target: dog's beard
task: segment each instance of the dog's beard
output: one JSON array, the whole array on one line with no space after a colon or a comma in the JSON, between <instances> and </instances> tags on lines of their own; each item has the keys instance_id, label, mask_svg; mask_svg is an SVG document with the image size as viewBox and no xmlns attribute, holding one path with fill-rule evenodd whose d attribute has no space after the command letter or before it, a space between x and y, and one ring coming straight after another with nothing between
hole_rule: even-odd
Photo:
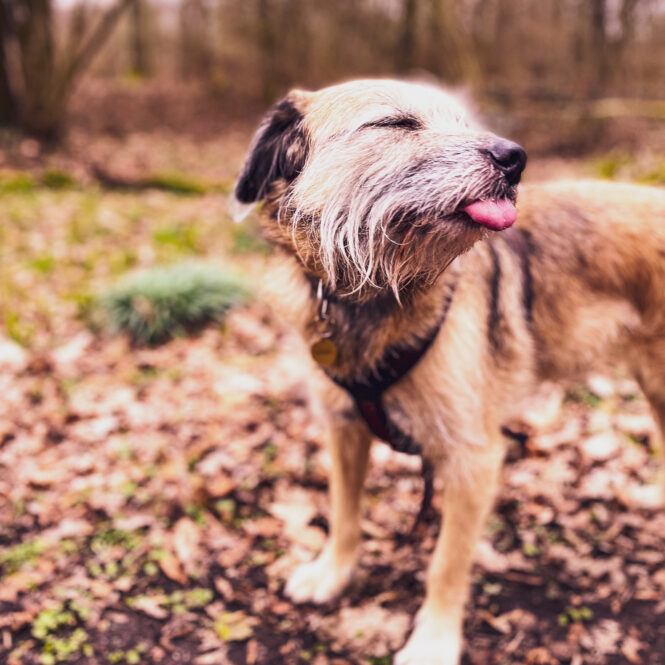
<instances>
[{"instance_id":1,"label":"dog's beard","mask_svg":"<svg viewBox=\"0 0 665 665\"><path fill-rule=\"evenodd\" d=\"M313 250L330 287L338 293L362 300L381 293L392 292L399 302L409 289L431 285L455 258L469 249L486 234L486 229L471 220L459 207L479 199L515 199L515 188L509 187L481 158L469 159L469 145L453 148L436 156L417 159L397 170L386 171L386 160L362 160L370 165L364 169L347 167L341 172L339 157L331 164L319 163L309 167L282 202L278 216L289 221L296 250L306 237L306 254L310 259ZM322 206L319 213L311 214L302 192L323 190ZM318 179L322 173L327 174L325 183Z\"/></svg>"}]
</instances>

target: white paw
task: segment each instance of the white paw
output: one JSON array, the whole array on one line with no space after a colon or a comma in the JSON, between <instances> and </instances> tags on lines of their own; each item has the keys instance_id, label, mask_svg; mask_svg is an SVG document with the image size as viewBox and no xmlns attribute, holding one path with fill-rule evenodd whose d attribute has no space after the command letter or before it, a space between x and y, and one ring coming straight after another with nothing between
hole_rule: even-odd
<instances>
[{"instance_id":1,"label":"white paw","mask_svg":"<svg viewBox=\"0 0 665 665\"><path fill-rule=\"evenodd\" d=\"M461 651L461 637L458 631L447 626L445 621L435 615L421 611L416 621L416 627L406 644L396 655L394 659L394 665L458 665Z\"/></svg>"},{"instance_id":2,"label":"white paw","mask_svg":"<svg viewBox=\"0 0 665 665\"><path fill-rule=\"evenodd\" d=\"M286 585L285 592L296 603L310 602L322 604L338 596L351 580L354 568L355 556L351 563L340 563L331 553L331 548L326 547L314 561L298 566L291 575Z\"/></svg>"}]
</instances>

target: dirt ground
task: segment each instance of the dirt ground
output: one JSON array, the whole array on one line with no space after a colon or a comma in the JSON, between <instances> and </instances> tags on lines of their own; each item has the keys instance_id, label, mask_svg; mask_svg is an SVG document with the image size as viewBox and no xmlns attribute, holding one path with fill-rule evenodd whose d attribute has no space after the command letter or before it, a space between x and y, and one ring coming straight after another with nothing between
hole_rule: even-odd
<instances>
[{"instance_id":1,"label":"dirt ground","mask_svg":"<svg viewBox=\"0 0 665 665\"><path fill-rule=\"evenodd\" d=\"M296 563L313 557L325 541L328 513L326 494L329 462L320 426L309 407L296 340L257 302L233 312L224 324L155 349L133 349L126 340L89 329L86 314L93 295L127 269L196 256L228 261L249 275L259 274L264 248L252 242L251 228L240 230L229 225L223 188L187 195L151 189L107 192L90 177L90 160L129 177L166 169L229 188L250 133L240 119L210 140L177 133L177 124L158 133L106 131L93 138L84 127L73 130L65 148L53 150L11 137L0 154L4 181L48 167L67 171L75 181L59 189L37 181L22 189L7 185L0 193L1 264L0 409L0 664L25 665L58 663L232 665L275 664L388 664L407 636L424 591L424 572L439 526L433 519L420 539L406 539L423 491L418 461L375 444L364 506L364 545L358 576L342 599L322 607L292 605L283 595L284 579ZM500 495L477 552L472 596L467 607L465 665L663 665L665 650L665 511L648 507L660 472L653 421L635 383L619 374L563 389L548 385L516 424ZM589 172L588 164L549 159L530 164L530 178Z\"/></svg>"}]
</instances>

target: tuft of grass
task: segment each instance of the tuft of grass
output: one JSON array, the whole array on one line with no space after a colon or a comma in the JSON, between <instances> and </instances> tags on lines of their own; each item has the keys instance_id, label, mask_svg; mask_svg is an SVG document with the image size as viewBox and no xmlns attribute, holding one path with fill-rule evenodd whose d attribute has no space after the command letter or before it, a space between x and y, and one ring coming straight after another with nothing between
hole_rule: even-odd
<instances>
[{"instance_id":1,"label":"tuft of grass","mask_svg":"<svg viewBox=\"0 0 665 665\"><path fill-rule=\"evenodd\" d=\"M565 401L570 402L576 402L584 405L592 409L599 409L603 403L603 398L597 395L583 386L578 386L567 393Z\"/></svg>"},{"instance_id":2,"label":"tuft of grass","mask_svg":"<svg viewBox=\"0 0 665 665\"><path fill-rule=\"evenodd\" d=\"M584 606L578 607L568 606L558 617L558 624L563 627L567 626L571 623L584 623L592 620L594 615L593 611L589 608Z\"/></svg>"},{"instance_id":3,"label":"tuft of grass","mask_svg":"<svg viewBox=\"0 0 665 665\"><path fill-rule=\"evenodd\" d=\"M73 177L68 173L59 169L46 169L42 174L41 179L42 186L52 189L66 189L74 187L76 183Z\"/></svg>"},{"instance_id":4,"label":"tuft of grass","mask_svg":"<svg viewBox=\"0 0 665 665\"><path fill-rule=\"evenodd\" d=\"M271 250L270 244L254 229L250 229L246 227L235 225L231 227L231 251L237 254L256 253L265 254L269 254Z\"/></svg>"},{"instance_id":5,"label":"tuft of grass","mask_svg":"<svg viewBox=\"0 0 665 665\"><path fill-rule=\"evenodd\" d=\"M48 254L44 254L34 258L31 262L30 267L36 271L44 274L48 274L52 271L55 266L55 261L54 257Z\"/></svg>"},{"instance_id":6,"label":"tuft of grass","mask_svg":"<svg viewBox=\"0 0 665 665\"><path fill-rule=\"evenodd\" d=\"M204 194L209 190L209 186L205 183L199 180L186 175L174 172L163 172L150 175L147 179L146 184L149 187L163 190L182 195L197 195Z\"/></svg>"},{"instance_id":7,"label":"tuft of grass","mask_svg":"<svg viewBox=\"0 0 665 665\"><path fill-rule=\"evenodd\" d=\"M0 178L0 193L25 193L34 189L35 185L33 177L28 173L18 172L20 173L3 174Z\"/></svg>"},{"instance_id":8,"label":"tuft of grass","mask_svg":"<svg viewBox=\"0 0 665 665\"><path fill-rule=\"evenodd\" d=\"M15 545L7 549L0 551L0 566L5 567L8 573L13 573L20 569L24 564L34 562L45 549L44 544L38 540L33 540Z\"/></svg>"},{"instance_id":9,"label":"tuft of grass","mask_svg":"<svg viewBox=\"0 0 665 665\"><path fill-rule=\"evenodd\" d=\"M603 179L614 179L621 169L629 165L633 160L632 156L622 153L612 152L594 160L593 165L596 175Z\"/></svg>"},{"instance_id":10,"label":"tuft of grass","mask_svg":"<svg viewBox=\"0 0 665 665\"><path fill-rule=\"evenodd\" d=\"M201 261L188 261L129 274L108 292L100 297L99 302L106 314L112 330L127 333L134 344L141 345L157 345L176 337L181 337L198 330L210 322L220 322L229 308L246 301L249 294L247 287L239 277L227 269Z\"/></svg>"},{"instance_id":11,"label":"tuft of grass","mask_svg":"<svg viewBox=\"0 0 665 665\"><path fill-rule=\"evenodd\" d=\"M653 185L661 185L665 184L665 162L662 162L650 170L638 176L637 181L644 184Z\"/></svg>"},{"instance_id":12,"label":"tuft of grass","mask_svg":"<svg viewBox=\"0 0 665 665\"><path fill-rule=\"evenodd\" d=\"M154 242L160 245L171 246L180 251L193 252L197 250L198 246L198 231L196 225L192 224L185 225L179 224L158 228L153 233L153 238Z\"/></svg>"}]
</instances>

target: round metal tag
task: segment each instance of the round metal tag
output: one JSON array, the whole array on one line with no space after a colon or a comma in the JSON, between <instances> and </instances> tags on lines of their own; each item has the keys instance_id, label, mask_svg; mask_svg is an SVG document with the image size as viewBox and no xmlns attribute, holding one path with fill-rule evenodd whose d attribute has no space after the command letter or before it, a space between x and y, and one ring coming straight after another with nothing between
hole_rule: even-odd
<instances>
[{"instance_id":1,"label":"round metal tag","mask_svg":"<svg viewBox=\"0 0 665 665\"><path fill-rule=\"evenodd\" d=\"M312 344L311 349L311 354L315 361L321 365L327 367L333 365L337 359L338 351L336 344L331 339L322 339Z\"/></svg>"}]
</instances>

